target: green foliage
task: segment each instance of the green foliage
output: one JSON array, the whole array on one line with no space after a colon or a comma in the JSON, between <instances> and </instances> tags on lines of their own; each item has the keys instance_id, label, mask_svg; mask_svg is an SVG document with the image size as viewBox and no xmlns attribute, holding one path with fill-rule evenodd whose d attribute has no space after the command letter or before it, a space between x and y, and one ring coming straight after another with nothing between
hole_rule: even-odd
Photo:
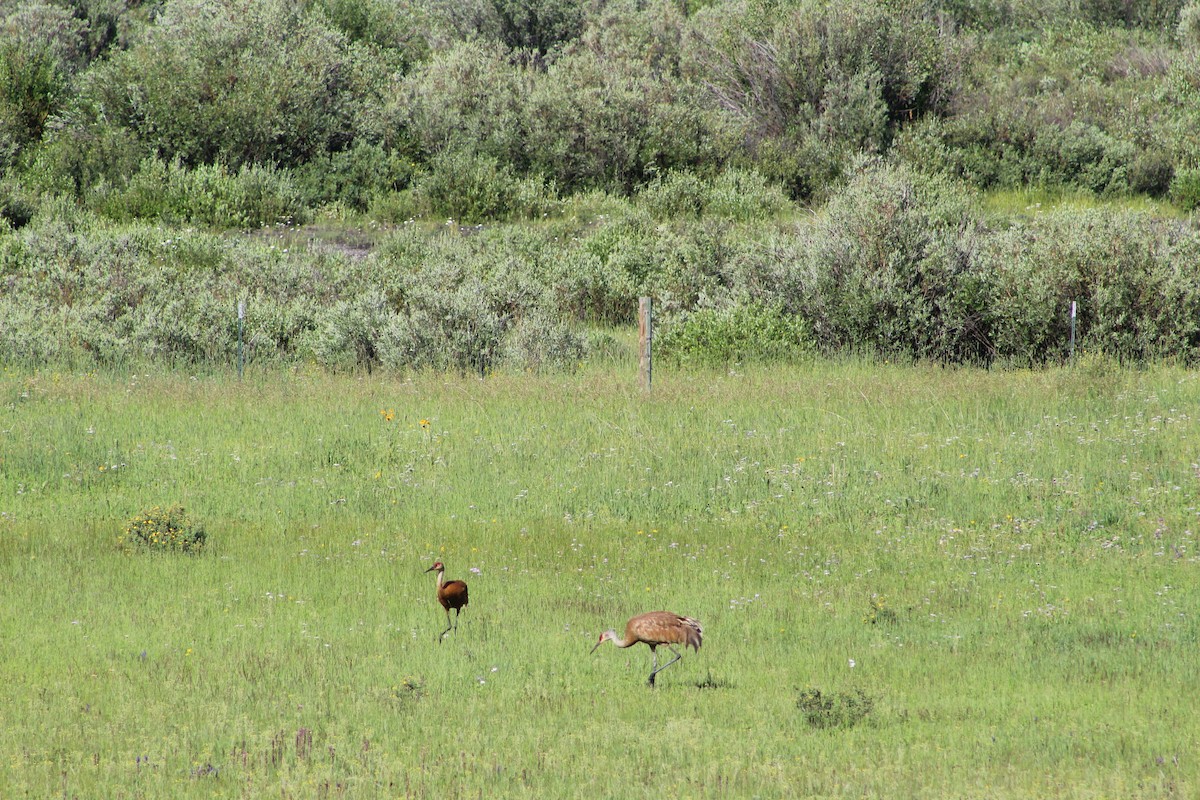
<instances>
[{"instance_id":1,"label":"green foliage","mask_svg":"<svg viewBox=\"0 0 1200 800\"><path fill-rule=\"evenodd\" d=\"M525 97L529 91L529 77L524 70L510 64L503 49L493 44L470 40L455 45L435 55L423 69L407 77L398 96L387 111L393 129L405 131L428 154L434 155L453 150L490 157L504 163L506 169L524 168L528 120Z\"/></svg>"},{"instance_id":2,"label":"green foliage","mask_svg":"<svg viewBox=\"0 0 1200 800\"><path fill-rule=\"evenodd\" d=\"M8 176L2 176L0 180L0 218L5 224L14 228L22 227L32 219L36 211L37 202L28 189Z\"/></svg>"},{"instance_id":3,"label":"green foliage","mask_svg":"<svg viewBox=\"0 0 1200 800\"><path fill-rule=\"evenodd\" d=\"M565 319L544 308L540 307L520 317L513 325L505 337L501 348L500 361L504 365L528 371L557 370L569 370L575 368L589 355L590 347L587 337L581 333Z\"/></svg>"},{"instance_id":4,"label":"green foliage","mask_svg":"<svg viewBox=\"0 0 1200 800\"><path fill-rule=\"evenodd\" d=\"M508 166L491 157L453 150L444 152L431 160L429 171L416 178L412 192L418 213L471 224L487 221L501 221L515 219L538 219L555 210L557 205L556 190L539 176L520 177Z\"/></svg>"},{"instance_id":5,"label":"green foliage","mask_svg":"<svg viewBox=\"0 0 1200 800\"><path fill-rule=\"evenodd\" d=\"M1180 237L1176 224L1154 222L1139 213L1086 212L1046 214L985 239L982 257L992 266L982 312L997 352L1021 364L1063 357L1069 337L1068 310L1072 301L1078 302L1077 333L1081 346L1124 360L1155 358L1194 358L1199 343L1196 318L1200 311L1200 292L1185 265L1196 255L1196 237Z\"/></svg>"},{"instance_id":6,"label":"green foliage","mask_svg":"<svg viewBox=\"0 0 1200 800\"><path fill-rule=\"evenodd\" d=\"M478 277L465 275L451 269L437 277L440 282L429 284L423 281L411 287L404 309L381 334L380 356L385 366L401 369L448 369L483 376L495 369L504 335L511 321L493 303L486 285Z\"/></svg>"},{"instance_id":7,"label":"green foliage","mask_svg":"<svg viewBox=\"0 0 1200 800\"><path fill-rule=\"evenodd\" d=\"M70 32L56 38L51 30L40 36L37 23L41 18L28 19L29 15L15 14L0 20L0 169L14 163L24 150L40 141L49 116L57 110L68 91L67 59L71 45ZM32 5L31 9L45 9L54 19L45 21L45 27L60 25L70 31L73 21L64 10ZM5 29L11 26L21 32L14 35Z\"/></svg>"},{"instance_id":8,"label":"green foliage","mask_svg":"<svg viewBox=\"0 0 1200 800\"><path fill-rule=\"evenodd\" d=\"M1175 174L1170 184L1169 194L1172 201L1182 209L1190 212L1200 207L1200 169L1187 169L1179 171Z\"/></svg>"},{"instance_id":9,"label":"green foliage","mask_svg":"<svg viewBox=\"0 0 1200 800\"><path fill-rule=\"evenodd\" d=\"M860 689L856 689L851 692L839 692L823 693L819 688L807 688L800 692L796 706L801 710L808 725L817 729L838 728L851 728L863 721L873 710L876 701Z\"/></svg>"},{"instance_id":10,"label":"green foliage","mask_svg":"<svg viewBox=\"0 0 1200 800\"><path fill-rule=\"evenodd\" d=\"M526 109L528 132L527 154L531 170L552 178L566 191L597 188L624 193L645 182L651 175L674 168L687 167L723 156L721 136L713 136L714 122L700 104L700 88L693 83L677 81L637 60L611 60L589 50L568 53L553 62L531 91Z\"/></svg>"},{"instance_id":11,"label":"green foliage","mask_svg":"<svg viewBox=\"0 0 1200 800\"><path fill-rule=\"evenodd\" d=\"M388 326L396 317L387 300L380 292L365 292L361 297L339 301L319 316L316 321L319 333L313 345L314 354L321 363L333 367L358 367L370 370L380 361L379 342Z\"/></svg>"},{"instance_id":12,"label":"green foliage","mask_svg":"<svg viewBox=\"0 0 1200 800\"><path fill-rule=\"evenodd\" d=\"M715 178L707 179L692 171L671 170L665 177L657 177L638 194L637 200L654 218L667 220L696 219L706 215L745 222L772 219L790 204L786 196L778 187L771 184L758 172L730 167L720 172Z\"/></svg>"},{"instance_id":13,"label":"green foliage","mask_svg":"<svg viewBox=\"0 0 1200 800\"><path fill-rule=\"evenodd\" d=\"M304 214L299 192L288 174L269 166L245 165L233 172L222 164L187 168L178 160L166 163L157 158L144 161L137 172L120 188L101 184L87 199L99 213L118 221L142 219L177 225L198 225L216 228L252 228L297 220Z\"/></svg>"},{"instance_id":14,"label":"green foliage","mask_svg":"<svg viewBox=\"0 0 1200 800\"><path fill-rule=\"evenodd\" d=\"M358 140L350 149L315 157L295 171L296 181L306 207L341 204L357 212L364 212L383 197L406 188L410 182L415 165L395 152L390 152L380 145ZM301 213L299 208L294 216Z\"/></svg>"},{"instance_id":15,"label":"green foliage","mask_svg":"<svg viewBox=\"0 0 1200 800\"><path fill-rule=\"evenodd\" d=\"M350 104L361 99L354 53L343 35L329 28L323 16L305 12L299 0L260 0L247 4L193 0L169 0L156 20L132 46L99 66L84 87L82 104L97 106L100 116L83 118L79 123L85 126L108 123L125 127L164 159L180 159L186 166L222 162L233 168L273 163L290 167L352 140L354 133Z\"/></svg>"},{"instance_id":16,"label":"green foliage","mask_svg":"<svg viewBox=\"0 0 1200 800\"><path fill-rule=\"evenodd\" d=\"M889 143L893 124L939 110L949 92L954 68L934 20L920 3L889 4L864 0L846 4L798 4L747 3L730 13L728 6L712 6L697 14L698 44L690 54L693 68L713 90L719 105L745 122L744 134L764 170L791 188L795 197L809 197L821 191L823 177L834 175L853 153L879 151ZM791 151L817 151L812 155L782 162L779 155Z\"/></svg>"},{"instance_id":17,"label":"green foliage","mask_svg":"<svg viewBox=\"0 0 1200 800\"><path fill-rule=\"evenodd\" d=\"M886 597L873 593L868 602L868 610L864 617L864 622L869 625L894 624L898 621L898 613L887 604Z\"/></svg>"},{"instance_id":18,"label":"green foliage","mask_svg":"<svg viewBox=\"0 0 1200 800\"><path fill-rule=\"evenodd\" d=\"M139 550L160 551L199 552L206 545L207 535L203 526L193 520L183 507L177 505L164 509L158 506L142 511L127 523L118 539L119 547Z\"/></svg>"},{"instance_id":19,"label":"green foliage","mask_svg":"<svg viewBox=\"0 0 1200 800\"><path fill-rule=\"evenodd\" d=\"M793 361L815 351L812 333L806 321L777 307L768 307L752 303L744 303L717 309L705 307L662 322L655 334L656 351L666 363L707 367L770 361Z\"/></svg>"},{"instance_id":20,"label":"green foliage","mask_svg":"<svg viewBox=\"0 0 1200 800\"><path fill-rule=\"evenodd\" d=\"M1200 48L1200 3L1194 2L1187 2L1180 11L1176 33L1181 45L1191 48Z\"/></svg>"},{"instance_id":21,"label":"green foliage","mask_svg":"<svg viewBox=\"0 0 1200 800\"><path fill-rule=\"evenodd\" d=\"M496 15L500 40L511 50L532 52L543 56L565 43L577 37L583 29L587 4L586 0L487 0Z\"/></svg>"},{"instance_id":22,"label":"green foliage","mask_svg":"<svg viewBox=\"0 0 1200 800\"><path fill-rule=\"evenodd\" d=\"M406 71L428 57L430 25L428 20L429 10L425 4L384 0L309 0L309 6L320 10L338 30L347 36L350 41L368 46L372 57L383 59L393 68Z\"/></svg>"},{"instance_id":23,"label":"green foliage","mask_svg":"<svg viewBox=\"0 0 1200 800\"><path fill-rule=\"evenodd\" d=\"M818 341L835 349L867 348L886 355L957 362L987 359L987 340L979 328L975 295L980 270L970 257L974 223L970 199L953 183L921 176L904 168L864 168L848 187L832 199L811 243L811 260L798 303L812 323Z\"/></svg>"}]
</instances>

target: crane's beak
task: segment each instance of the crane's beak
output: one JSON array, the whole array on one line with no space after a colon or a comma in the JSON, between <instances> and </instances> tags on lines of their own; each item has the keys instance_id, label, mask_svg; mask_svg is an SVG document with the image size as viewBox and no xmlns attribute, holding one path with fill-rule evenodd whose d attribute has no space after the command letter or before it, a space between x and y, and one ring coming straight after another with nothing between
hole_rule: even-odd
<instances>
[{"instance_id":1,"label":"crane's beak","mask_svg":"<svg viewBox=\"0 0 1200 800\"><path fill-rule=\"evenodd\" d=\"M595 652L595 650L606 640L599 640L593 647L589 653L589 655Z\"/></svg>"},{"instance_id":2,"label":"crane's beak","mask_svg":"<svg viewBox=\"0 0 1200 800\"><path fill-rule=\"evenodd\" d=\"M432 566L423 572L427 573L434 570L436 568Z\"/></svg>"}]
</instances>

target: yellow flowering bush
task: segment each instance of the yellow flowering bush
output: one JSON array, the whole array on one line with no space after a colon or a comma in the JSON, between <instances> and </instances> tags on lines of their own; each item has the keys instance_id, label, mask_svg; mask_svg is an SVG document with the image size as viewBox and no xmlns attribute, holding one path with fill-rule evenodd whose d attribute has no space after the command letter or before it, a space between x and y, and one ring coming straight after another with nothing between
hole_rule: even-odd
<instances>
[{"instance_id":1,"label":"yellow flowering bush","mask_svg":"<svg viewBox=\"0 0 1200 800\"><path fill-rule=\"evenodd\" d=\"M205 545L206 533L203 526L193 521L182 506L173 506L166 509L156 506L138 514L127 523L117 543L124 547L142 549L197 552Z\"/></svg>"}]
</instances>

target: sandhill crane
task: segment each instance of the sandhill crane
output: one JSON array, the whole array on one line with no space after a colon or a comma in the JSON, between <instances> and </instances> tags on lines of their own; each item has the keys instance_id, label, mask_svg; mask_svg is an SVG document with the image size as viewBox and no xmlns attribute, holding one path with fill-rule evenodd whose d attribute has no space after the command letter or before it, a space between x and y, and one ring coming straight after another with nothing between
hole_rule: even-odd
<instances>
[{"instance_id":1,"label":"sandhill crane","mask_svg":"<svg viewBox=\"0 0 1200 800\"><path fill-rule=\"evenodd\" d=\"M702 628L698 620L665 611L654 611L635 616L627 621L624 639L618 638L615 630L606 630L600 636L599 640L592 649L592 653L606 641L612 641L617 648L627 648L639 642L647 644L652 652L653 663L648 682L650 686L655 686L655 675L682 658L681 654L670 645L675 644L682 645L685 651L688 645L698 652L702 642ZM661 667L658 666L656 649L660 644L675 653L675 658Z\"/></svg>"},{"instance_id":2,"label":"sandhill crane","mask_svg":"<svg viewBox=\"0 0 1200 800\"><path fill-rule=\"evenodd\" d=\"M438 635L439 644L443 639L445 634L453 628L456 635L457 627L457 620L462 608L468 604L468 588L466 583L460 580L444 581L444 565L439 560L424 572L436 571L436 597L445 610L447 618L448 627ZM455 612L454 624L451 624L450 614L452 608Z\"/></svg>"}]
</instances>

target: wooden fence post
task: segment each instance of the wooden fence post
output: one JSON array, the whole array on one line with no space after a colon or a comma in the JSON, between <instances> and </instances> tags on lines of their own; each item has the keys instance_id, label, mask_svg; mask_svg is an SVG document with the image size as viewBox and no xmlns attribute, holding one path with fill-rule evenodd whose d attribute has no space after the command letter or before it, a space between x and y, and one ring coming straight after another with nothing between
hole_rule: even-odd
<instances>
[{"instance_id":1,"label":"wooden fence post","mask_svg":"<svg viewBox=\"0 0 1200 800\"><path fill-rule=\"evenodd\" d=\"M652 306L651 297L639 297L639 383L644 390L649 391L652 383L652 341L653 337L652 322Z\"/></svg>"},{"instance_id":2,"label":"wooden fence post","mask_svg":"<svg viewBox=\"0 0 1200 800\"><path fill-rule=\"evenodd\" d=\"M245 312L245 305L244 301L239 300L237 308L238 326L237 359L237 368L239 381L243 377L244 365L243 332Z\"/></svg>"},{"instance_id":3,"label":"wooden fence post","mask_svg":"<svg viewBox=\"0 0 1200 800\"><path fill-rule=\"evenodd\" d=\"M1070 361L1074 363L1076 338L1076 326L1077 304L1073 299L1070 306L1070 347L1069 351L1070 357Z\"/></svg>"}]
</instances>

